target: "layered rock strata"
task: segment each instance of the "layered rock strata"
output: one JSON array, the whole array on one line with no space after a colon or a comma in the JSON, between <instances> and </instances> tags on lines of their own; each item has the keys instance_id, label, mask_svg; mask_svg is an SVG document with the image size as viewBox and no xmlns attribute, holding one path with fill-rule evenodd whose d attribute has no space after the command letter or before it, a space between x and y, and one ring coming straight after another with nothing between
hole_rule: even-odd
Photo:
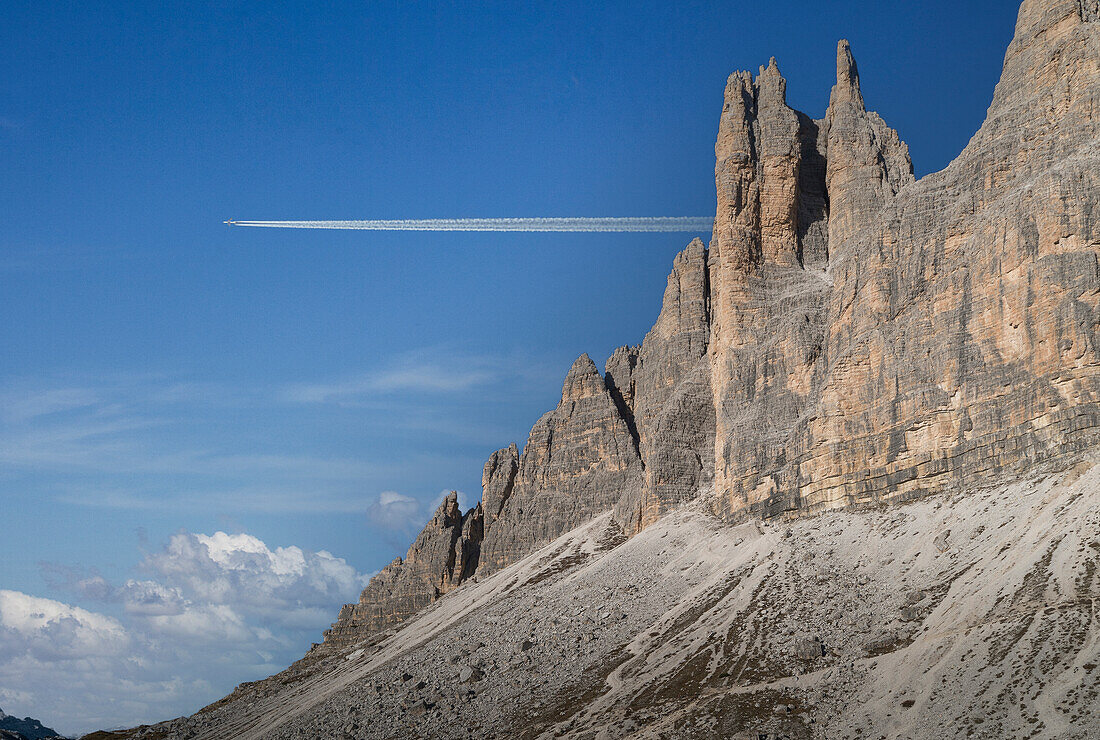
<instances>
[{"instance_id":1,"label":"layered rock strata","mask_svg":"<svg viewBox=\"0 0 1100 740\"><path fill-rule=\"evenodd\" d=\"M640 346L619 348L608 360L602 377L586 355L573 364L557 408L538 420L521 455L515 445L493 454L485 465L480 523L429 558L431 577L382 573L354 607L347 607L330 635L363 634L399 620L467 577L499 570L602 511L613 509L620 528L635 533L685 501L713 489L708 507L724 519L785 516L984 484L1044 461L1063 466L1100 437L1100 223L1100 19L1095 0L1025 0L986 122L957 159L946 169L916 182L907 147L881 117L868 110L849 43L838 44L836 80L824 118L815 120L787 106L785 82L774 59L755 76L740 71L728 79L715 149L717 209L709 250L697 239L676 257L657 322ZM460 559L454 545L459 541L470 543Z\"/></svg>"},{"instance_id":2,"label":"layered rock strata","mask_svg":"<svg viewBox=\"0 0 1100 740\"><path fill-rule=\"evenodd\" d=\"M580 524L613 507L624 492L640 486L642 466L635 437L623 411L593 361L583 354L573 365L565 380L559 405L536 422L520 457L511 493L503 500L499 514L488 528L482 550L481 572L488 573L512 563Z\"/></svg>"},{"instance_id":3,"label":"layered rock strata","mask_svg":"<svg viewBox=\"0 0 1100 740\"><path fill-rule=\"evenodd\" d=\"M986 123L951 166L916 183L907 182L896 142L872 117L858 124L862 104L857 102L838 121L836 101L855 100L857 89L840 78L827 119L830 209L830 282L818 379L798 422L783 441L791 462L773 476L783 508L804 511L922 494L945 488L982 484L1045 459L1064 460L1096 440L1100 375L1097 251L1100 247L1095 208L1100 192L1100 24L1076 1L1036 2L1025 2ZM719 506L727 515L770 509L729 485ZM721 458L720 468L742 475L748 472L735 459ZM834 133L858 130L852 145ZM838 211L844 204L859 215L854 221ZM845 162L846 175L834 174L836 162ZM839 69L844 70L847 50L842 45Z\"/></svg>"}]
</instances>

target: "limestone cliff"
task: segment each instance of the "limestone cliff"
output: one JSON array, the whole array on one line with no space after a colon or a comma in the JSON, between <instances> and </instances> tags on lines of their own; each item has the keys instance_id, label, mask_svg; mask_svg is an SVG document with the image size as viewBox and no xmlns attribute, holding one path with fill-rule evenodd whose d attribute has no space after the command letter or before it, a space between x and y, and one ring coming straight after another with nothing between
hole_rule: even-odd
<instances>
[{"instance_id":1,"label":"limestone cliff","mask_svg":"<svg viewBox=\"0 0 1100 740\"><path fill-rule=\"evenodd\" d=\"M881 117L867 109L856 63L846 40L837 45L836 80L824 118L815 120L787 106L785 81L774 58L755 75L738 71L727 82L715 148L716 215L709 249L696 239L674 261L657 322L640 345L620 348L608 359L602 377L586 354L569 371L558 407L538 421L521 453L515 445L494 453L484 467L482 508L463 517L441 509L405 559L385 569L332 629L328 637L362 635L399 621L467 578L496 571L607 509L625 532L634 533L685 501L707 492L710 511L726 519L786 516L991 483L1041 462L1063 467L1100 438L1100 209L1100 11L1095 0L1025 0L985 124L946 170L915 181L907 147Z\"/></svg>"},{"instance_id":2,"label":"limestone cliff","mask_svg":"<svg viewBox=\"0 0 1100 740\"><path fill-rule=\"evenodd\" d=\"M508 447L493 453L483 467L482 488L482 504L485 514L485 525L491 525L500 514L506 500L510 497L519 467L519 453L514 442Z\"/></svg>"},{"instance_id":3,"label":"limestone cliff","mask_svg":"<svg viewBox=\"0 0 1100 740\"><path fill-rule=\"evenodd\" d=\"M1098 298L1096 202L1100 188L1099 28L1084 3L1025 1L987 121L958 159L946 169L913 184L905 148L877 117L864 112L858 78L846 44L840 44L837 84L824 125L829 203L829 263L818 316L806 311L807 324L824 326L824 334L780 339L782 358L805 358L805 364L778 373L788 392L783 400L758 381L748 393L728 379L745 377L760 355L722 364L744 342L739 331L716 336L714 376L728 383L718 397L720 439L715 449L719 477L717 511L728 517L843 506L986 482L1045 460L1067 460L1097 437L1100 356L1097 352ZM779 403L789 422L768 437L723 423L727 415L760 410L762 394L770 410ZM748 309L737 295L717 300L715 332L737 323ZM773 309L772 320L799 320L800 309ZM718 260L735 281L742 276Z\"/></svg>"}]
</instances>

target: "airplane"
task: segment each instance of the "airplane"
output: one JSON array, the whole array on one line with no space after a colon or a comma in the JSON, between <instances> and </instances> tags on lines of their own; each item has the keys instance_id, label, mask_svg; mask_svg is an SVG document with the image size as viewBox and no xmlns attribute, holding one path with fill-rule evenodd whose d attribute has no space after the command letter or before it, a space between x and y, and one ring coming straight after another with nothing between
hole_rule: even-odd
<instances>
[{"instance_id":1,"label":"airplane","mask_svg":"<svg viewBox=\"0 0 1100 740\"><path fill-rule=\"evenodd\" d=\"M229 225L236 225L236 222L233 220L227 220L222 223Z\"/></svg>"}]
</instances>

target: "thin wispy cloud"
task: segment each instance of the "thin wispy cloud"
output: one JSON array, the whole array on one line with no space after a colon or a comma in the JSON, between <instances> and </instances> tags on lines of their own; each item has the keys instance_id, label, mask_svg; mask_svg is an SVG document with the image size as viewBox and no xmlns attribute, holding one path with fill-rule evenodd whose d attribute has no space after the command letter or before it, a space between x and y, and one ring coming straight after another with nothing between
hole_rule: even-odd
<instances>
[{"instance_id":1,"label":"thin wispy cloud","mask_svg":"<svg viewBox=\"0 0 1100 740\"><path fill-rule=\"evenodd\" d=\"M386 358L356 376L323 382L234 385L147 373L94 378L60 377L56 381L16 379L0 385L0 478L7 496L50 500L62 505L124 511L312 514L367 514L376 503L371 494L394 484L417 486L431 477L480 469L483 452L513 435L470 411L549 374L541 364L516 357L479 355L435 347ZM337 428L359 423L364 429L359 443L341 450L315 443L315 432L287 433L288 429L324 428L325 423ZM391 440L396 436L428 442L393 456Z\"/></svg>"},{"instance_id":2,"label":"thin wispy cloud","mask_svg":"<svg viewBox=\"0 0 1100 740\"><path fill-rule=\"evenodd\" d=\"M489 370L468 369L464 370L450 370L441 366L426 365L410 366L368 373L358 377L329 383L304 384L288 387L283 395L286 399L303 403L319 403L347 401L361 396L402 392L453 392L462 391L491 382L497 374Z\"/></svg>"},{"instance_id":3,"label":"thin wispy cloud","mask_svg":"<svg viewBox=\"0 0 1100 740\"><path fill-rule=\"evenodd\" d=\"M440 348L430 348L404 354L381 363L376 367L357 375L325 382L291 384L282 389L281 397L287 401L299 403L330 403L356 405L365 402L375 402L381 397L398 394L453 394L507 382L536 380L540 382L550 377L549 369L529 359L488 354L482 355L461 353Z\"/></svg>"},{"instance_id":4,"label":"thin wispy cloud","mask_svg":"<svg viewBox=\"0 0 1100 740\"><path fill-rule=\"evenodd\" d=\"M276 482L265 485L243 485L234 487L194 488L183 486L166 490L162 487L130 488L61 484L55 488L53 499L57 503L87 508L159 512L206 512L227 509L242 513L287 514L338 514L367 515L366 523L376 522L368 516L376 501L359 485L348 485L345 490L331 490L324 486L280 487ZM396 466L388 472L389 477L399 477L403 469ZM473 459L454 462L472 465L477 462Z\"/></svg>"},{"instance_id":5,"label":"thin wispy cloud","mask_svg":"<svg viewBox=\"0 0 1100 740\"><path fill-rule=\"evenodd\" d=\"M60 472L72 470L125 474L269 477L276 474L283 478L318 481L355 480L380 471L378 466L362 460L294 454L246 453L223 450L172 447L170 440L152 440L148 432L180 424L176 419L135 416L122 412L110 418L72 418L27 428L6 429L0 433L0 463L18 468L48 468Z\"/></svg>"},{"instance_id":6,"label":"thin wispy cloud","mask_svg":"<svg viewBox=\"0 0 1100 740\"><path fill-rule=\"evenodd\" d=\"M88 388L63 388L43 389L37 392L21 393L10 391L0 395L0 414L9 422L25 421L41 416L93 406L101 401L100 396L95 390Z\"/></svg>"}]
</instances>

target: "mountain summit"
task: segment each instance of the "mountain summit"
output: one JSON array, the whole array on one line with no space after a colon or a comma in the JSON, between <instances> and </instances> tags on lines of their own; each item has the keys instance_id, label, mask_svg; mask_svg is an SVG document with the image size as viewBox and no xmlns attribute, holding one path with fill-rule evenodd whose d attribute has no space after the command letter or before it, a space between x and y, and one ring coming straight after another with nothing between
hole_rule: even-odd
<instances>
[{"instance_id":1,"label":"mountain summit","mask_svg":"<svg viewBox=\"0 0 1100 740\"><path fill-rule=\"evenodd\" d=\"M709 246L695 239L675 259L656 324L640 345L617 349L602 371L584 354L564 379L560 403L537 421L521 453L515 443L494 453L484 466L482 503L464 514L449 496L406 555L384 568L304 659L276 677L248 685L190 718L130 732L132 737L357 738L1043 737L1082 738L1100 726L1100 631L1095 614L1100 585L1100 468L1093 469L1100 429L1100 8L1096 0L1025 0L985 124L948 168L916 181L907 146L867 102L851 46L838 43L835 84L823 119L790 109L778 62L728 77L715 148L717 209Z\"/></svg>"}]
</instances>

